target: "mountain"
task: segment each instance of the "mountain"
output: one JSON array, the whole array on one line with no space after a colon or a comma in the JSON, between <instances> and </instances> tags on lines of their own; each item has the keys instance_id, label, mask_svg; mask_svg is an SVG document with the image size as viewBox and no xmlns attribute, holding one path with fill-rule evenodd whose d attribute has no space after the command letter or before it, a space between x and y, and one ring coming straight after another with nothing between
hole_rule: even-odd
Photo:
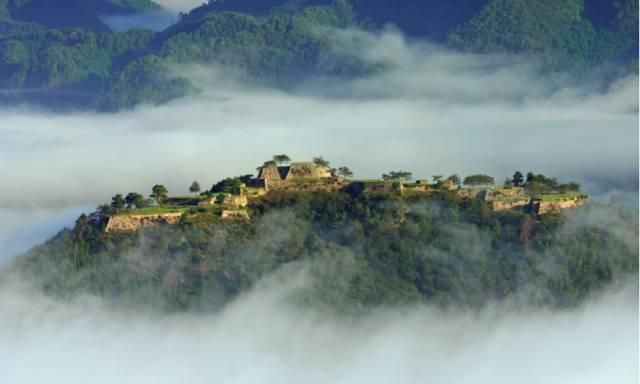
<instances>
[{"instance_id":1,"label":"mountain","mask_svg":"<svg viewBox=\"0 0 640 384\"><path fill-rule=\"evenodd\" d=\"M96 32L108 32L111 30L102 22L102 17L108 16L128 14L139 12L153 11L161 8L150 0L0 0L0 13L3 23L20 25L29 24L36 28L81 28Z\"/></svg>"},{"instance_id":2,"label":"mountain","mask_svg":"<svg viewBox=\"0 0 640 384\"><path fill-rule=\"evenodd\" d=\"M412 38L432 40L458 51L484 53L513 53L530 56L547 71L567 71L579 75L607 63L628 65L638 58L638 0L611 1L599 0L461 0L452 1L436 0L295 0L274 0L257 2L248 0L211 1L183 15L176 24L158 33L135 31L116 33L110 31L99 18L104 15L156 9L156 4L144 0L136 1L95 0L15 1L1 0L0 6L0 60L0 104L40 101L50 106L69 106L112 111L131 107L142 102L159 103L193 92L197 87L186 79L173 77L166 69L171 65L215 62L235 68L245 78L262 83L282 87L293 86L308 77L321 76L352 78L369 74L375 70L345 50L335 49L338 43L332 30L350 28L377 31L391 23Z\"/></svg>"},{"instance_id":3,"label":"mountain","mask_svg":"<svg viewBox=\"0 0 640 384\"><path fill-rule=\"evenodd\" d=\"M538 222L520 213L492 213L481 205L465 203L445 193L429 198L401 198L393 195L357 197L342 193L317 192L312 194L278 193L251 206L251 220L222 220L203 208L173 227L153 227L135 232L107 233L80 218L73 229L64 230L51 240L18 259L14 267L50 294L66 297L89 293L120 302L155 307L162 310L202 310L218 308L251 287L260 279L283 269L305 270L311 283L308 292L302 292L301 301L347 311L424 301L445 306L451 305L476 308L491 300L517 296L531 304L564 307L576 305L615 279L631 278L638 270L637 250L593 223L573 230L563 230L565 221L553 216Z\"/></svg>"},{"instance_id":4,"label":"mountain","mask_svg":"<svg viewBox=\"0 0 640 384\"><path fill-rule=\"evenodd\" d=\"M89 293L118 302L170 311L218 309L268 276L282 274L287 278L303 273L308 284L296 296L297 302L348 312L420 302L443 306L479 308L491 301L511 298L531 305L564 308L581 304L599 289L615 281L638 278L637 224L622 208L592 203L561 214L555 211L535 212L513 204L522 188L490 189L453 189L442 182L406 184L396 181L350 181L344 189L340 178L296 179L272 183L272 189L255 185L246 177L224 179L199 197L166 198L166 189L154 192L159 205L148 205L141 194L115 195L111 206L101 206L92 216L81 215L73 228L62 230L52 239L17 258L9 269L36 284L49 294L66 298ZM565 204L569 196L543 194L537 202ZM528 175L526 188L538 190L543 184ZM508 209L496 203L501 192ZM607 217L607 226L601 225L598 217ZM556 179L543 179L559 188ZM295 163L302 170L306 163Z\"/></svg>"}]
</instances>

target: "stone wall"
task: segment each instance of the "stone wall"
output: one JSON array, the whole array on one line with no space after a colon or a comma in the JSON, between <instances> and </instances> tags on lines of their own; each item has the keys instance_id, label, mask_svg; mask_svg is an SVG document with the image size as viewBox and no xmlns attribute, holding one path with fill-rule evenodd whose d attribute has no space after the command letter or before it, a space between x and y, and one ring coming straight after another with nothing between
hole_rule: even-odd
<instances>
[{"instance_id":1,"label":"stone wall","mask_svg":"<svg viewBox=\"0 0 640 384\"><path fill-rule=\"evenodd\" d=\"M462 188L457 191L458 195L463 198L473 199L478 198L484 196L485 192L485 190L484 189L476 188Z\"/></svg>"},{"instance_id":2,"label":"stone wall","mask_svg":"<svg viewBox=\"0 0 640 384\"><path fill-rule=\"evenodd\" d=\"M243 210L223 210L220 215L221 219L229 219L234 218L249 219L249 216L247 212Z\"/></svg>"},{"instance_id":3,"label":"stone wall","mask_svg":"<svg viewBox=\"0 0 640 384\"><path fill-rule=\"evenodd\" d=\"M326 178L322 179L301 179L283 180L277 181L273 180L269 180L268 185L268 191L298 191L302 192L325 191L334 191L342 189L344 186L343 180L338 178Z\"/></svg>"},{"instance_id":4,"label":"stone wall","mask_svg":"<svg viewBox=\"0 0 640 384\"><path fill-rule=\"evenodd\" d=\"M350 193L388 193L397 192L402 193L404 190L404 184L400 182L396 181L372 181L374 182L355 181L346 186L345 190Z\"/></svg>"},{"instance_id":5,"label":"stone wall","mask_svg":"<svg viewBox=\"0 0 640 384\"><path fill-rule=\"evenodd\" d=\"M584 197L577 197L575 198L549 201L537 200L533 202L533 212L541 215L543 214L550 213L559 212L563 210L577 207L582 205L588 200Z\"/></svg>"},{"instance_id":6,"label":"stone wall","mask_svg":"<svg viewBox=\"0 0 640 384\"><path fill-rule=\"evenodd\" d=\"M519 200L527 197L527 196L523 188L516 187L512 188L506 188L497 190L491 189L486 189L484 192L484 200L487 201L501 200L514 199Z\"/></svg>"},{"instance_id":7,"label":"stone wall","mask_svg":"<svg viewBox=\"0 0 640 384\"><path fill-rule=\"evenodd\" d=\"M503 211L513 209L520 208L524 208L529 206L531 202L531 198L522 197L524 198L518 198L499 200L494 200L489 202L491 209L495 212Z\"/></svg>"},{"instance_id":8,"label":"stone wall","mask_svg":"<svg viewBox=\"0 0 640 384\"><path fill-rule=\"evenodd\" d=\"M248 199L246 195L241 195L223 194L224 198L221 205L225 205L237 208L246 207L248 204ZM218 204L218 195L215 195L207 199L200 201L199 206L203 206L214 205Z\"/></svg>"},{"instance_id":9,"label":"stone wall","mask_svg":"<svg viewBox=\"0 0 640 384\"><path fill-rule=\"evenodd\" d=\"M141 228L150 227L160 225L176 225L180 220L182 213L167 213L165 214L143 215L130 215L132 216L123 215L113 216L109 217L105 228L105 232L122 232L135 231Z\"/></svg>"}]
</instances>

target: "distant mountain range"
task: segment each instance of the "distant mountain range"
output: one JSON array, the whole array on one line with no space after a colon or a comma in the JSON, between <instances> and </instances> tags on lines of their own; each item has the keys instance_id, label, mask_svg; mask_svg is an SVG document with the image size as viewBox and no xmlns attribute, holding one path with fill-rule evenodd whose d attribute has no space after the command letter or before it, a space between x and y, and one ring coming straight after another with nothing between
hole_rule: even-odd
<instances>
[{"instance_id":1,"label":"distant mountain range","mask_svg":"<svg viewBox=\"0 0 640 384\"><path fill-rule=\"evenodd\" d=\"M160 103L193 91L195 87L186 79L167 76L166 66L174 64L215 62L232 66L257 82L286 87L312 75L347 77L362 76L374 70L349 53L337 54L333 48L335 40L331 33L318 33L318 28L357 28L376 31L391 23L410 37L429 39L456 50L483 53L515 53L534 56L546 70L565 70L579 74L605 63L623 64L631 71L638 58L638 0L371 0L213 0L182 15L177 23L160 32L138 29L113 33L103 19L109 16L133 14L161 10L160 6L149 0L0 0L0 104L38 102L53 107L73 107L112 111L130 107L142 102Z\"/></svg>"},{"instance_id":2,"label":"distant mountain range","mask_svg":"<svg viewBox=\"0 0 640 384\"><path fill-rule=\"evenodd\" d=\"M109 27L102 21L101 17L113 15L121 15L162 9L159 5L149 0L0 0L0 30L4 34L48 28L81 28L96 32L110 32Z\"/></svg>"}]
</instances>

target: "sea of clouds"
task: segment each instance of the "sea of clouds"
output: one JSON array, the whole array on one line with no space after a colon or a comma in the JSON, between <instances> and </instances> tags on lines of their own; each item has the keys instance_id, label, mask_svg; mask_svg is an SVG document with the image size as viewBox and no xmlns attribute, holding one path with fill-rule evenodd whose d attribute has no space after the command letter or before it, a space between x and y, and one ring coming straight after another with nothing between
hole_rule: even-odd
<instances>
[{"instance_id":1,"label":"sea of clouds","mask_svg":"<svg viewBox=\"0 0 640 384\"><path fill-rule=\"evenodd\" d=\"M161 316L120 311L90 297L63 303L55 301L20 285L6 282L0 286L0 381L8 383L155 383L390 383L546 383L550 384L635 383L638 378L637 287L618 287L571 311L514 310L507 304L493 305L479 312L441 311L426 306L378 311L364 318L351 319L331 316L290 305L287 295L305 282L301 277L287 281L265 281L217 314L182 314Z\"/></svg>"},{"instance_id":2,"label":"sea of clouds","mask_svg":"<svg viewBox=\"0 0 640 384\"><path fill-rule=\"evenodd\" d=\"M0 246L22 250L28 245L10 246L18 241L13 229L16 220L42 227L42 219L49 211L52 225L49 231L36 230L35 240L42 240L60 227L61 216L70 224L70 216L109 200L114 194L135 191L147 194L155 183L165 184L172 194L184 194L193 180L198 180L204 189L223 177L250 173L275 153L286 153L296 160L306 160L321 154L335 166L348 165L359 178L374 178L393 169L411 170L416 178L429 178L433 175L489 173L500 182L517 170L539 172L583 183L585 191L607 198L621 196L637 207L638 175L638 75L605 82L600 75L577 83L564 74L544 75L523 58L453 53L424 42L410 42L394 30L372 35L356 31L343 31L335 50L349 50L370 63L384 63L388 70L349 82L311 79L290 92L254 86L234 79L233 71L215 66L175 68L177 74L190 77L202 90L201 94L159 106L145 106L114 114L83 112L59 114L27 107L2 109L0 123L0 173L4 182L0 192L0 222L6 223L0 233Z\"/></svg>"},{"instance_id":3,"label":"sea of clouds","mask_svg":"<svg viewBox=\"0 0 640 384\"><path fill-rule=\"evenodd\" d=\"M237 82L232 71L217 66L176 68L176 73L194 79L203 92L160 106L144 106L113 114L78 112L61 114L26 106L0 109L0 265L36 244L116 194L136 191L148 194L153 184L166 184L171 194L185 194L193 179L206 188L223 177L251 173L274 153L286 153L298 161L321 155L337 166L348 165L359 178L374 178L393 169L411 170L417 179L435 175L489 173L501 181L517 170L538 172L582 182L586 191L603 200L619 198L636 210L638 191L638 75L607 82L600 77L578 83L563 74L544 75L523 58L459 54L422 42L409 42L393 30L376 35L346 30L338 48L358 52L362 59L388 65L388 71L345 83L313 78L288 92ZM283 298L291 287L266 282L216 315L149 315L117 310L91 297L61 303L23 286L6 281L0 284L0 383L66 382L119 383L209 382L236 383L390 383L636 383L638 379L638 289L629 286L606 292L577 309L559 312L514 310L502 304L477 312L446 313L426 306L379 312L366 318L348 321L291 307Z\"/></svg>"}]
</instances>

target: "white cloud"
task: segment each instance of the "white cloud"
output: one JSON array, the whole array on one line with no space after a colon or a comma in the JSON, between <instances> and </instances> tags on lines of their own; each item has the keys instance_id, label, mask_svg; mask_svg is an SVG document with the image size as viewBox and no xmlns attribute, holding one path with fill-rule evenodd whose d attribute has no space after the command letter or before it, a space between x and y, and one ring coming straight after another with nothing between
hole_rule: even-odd
<instances>
[{"instance_id":1,"label":"white cloud","mask_svg":"<svg viewBox=\"0 0 640 384\"><path fill-rule=\"evenodd\" d=\"M178 69L204 87L203 94L157 107L143 106L131 111L114 114L73 113L57 114L26 108L5 108L0 111L0 175L3 181L0 191L0 220L14 222L11 212L19 209L26 216L45 210L95 206L110 199L113 194L134 191L145 193L156 183L166 184L172 194L183 194L195 178L206 188L222 177L250 173L273 154L284 152L299 160L322 154L336 165L349 165L359 177L374 177L393 169L407 169L422 179L437 174L488 172L500 180L518 168L578 179L600 194L614 189L637 194L638 170L638 76L625 77L605 88L600 80L577 83L562 75L543 75L520 58L456 54L422 42L408 42L393 31L375 35L354 31L338 32L336 49L353 51L371 63L385 62L389 70L350 82L308 81L292 93L253 87L234 80L229 71L212 66ZM16 239L15 233L2 228L3 239Z\"/></svg>"},{"instance_id":2,"label":"white cloud","mask_svg":"<svg viewBox=\"0 0 640 384\"><path fill-rule=\"evenodd\" d=\"M178 11L187 12L194 8L206 3L206 0L153 0L164 8L173 11Z\"/></svg>"},{"instance_id":3,"label":"white cloud","mask_svg":"<svg viewBox=\"0 0 640 384\"><path fill-rule=\"evenodd\" d=\"M429 45L406 42L397 34L363 35L357 33L342 38L366 39L359 47L363 59L388 62L390 71L344 84L310 80L293 93L253 87L233 81L224 70L198 67L187 70L205 89L203 94L157 107L146 106L115 114L72 113L60 114L24 109L3 108L0 121L0 254L11 256L54 232L83 210L109 200L113 194L134 191L148 193L153 184L165 183L173 194L185 193L192 180L197 179L204 188L223 177L248 173L275 153L284 152L299 160L322 154L336 165L349 165L359 177L374 177L393 169L408 169L421 178L437 174L488 172L499 180L517 169L580 179L598 186L598 193L620 188L625 193L637 193L638 157L638 76L628 77L604 88L599 80L579 85L562 76L543 76L521 59L454 54ZM93 300L63 303L5 285L0 287L0 382L28 384L32 382L155 383L171 382L394 383L629 383L638 381L637 291L610 294L579 309L563 312L515 311L500 305L478 313L445 313L422 307L380 313L352 322L294 309L282 302L281 288L258 289L216 315L150 316L115 311ZM634 235L625 230L616 234L624 240Z\"/></svg>"},{"instance_id":4,"label":"white cloud","mask_svg":"<svg viewBox=\"0 0 640 384\"><path fill-rule=\"evenodd\" d=\"M286 298L301 281L296 280L285 287L268 282L229 306L219 314L158 316L115 311L90 298L70 303L57 302L25 290L17 290L5 283L0 290L0 376L3 382L28 384L45 381L52 383L210 383L409 383L421 382L457 384L468 383L636 383L638 378L637 290L632 288L608 294L581 308L569 311L512 311L508 305L497 305L478 312L442 312L425 306L380 312L358 319L337 318L290 306Z\"/></svg>"}]
</instances>

